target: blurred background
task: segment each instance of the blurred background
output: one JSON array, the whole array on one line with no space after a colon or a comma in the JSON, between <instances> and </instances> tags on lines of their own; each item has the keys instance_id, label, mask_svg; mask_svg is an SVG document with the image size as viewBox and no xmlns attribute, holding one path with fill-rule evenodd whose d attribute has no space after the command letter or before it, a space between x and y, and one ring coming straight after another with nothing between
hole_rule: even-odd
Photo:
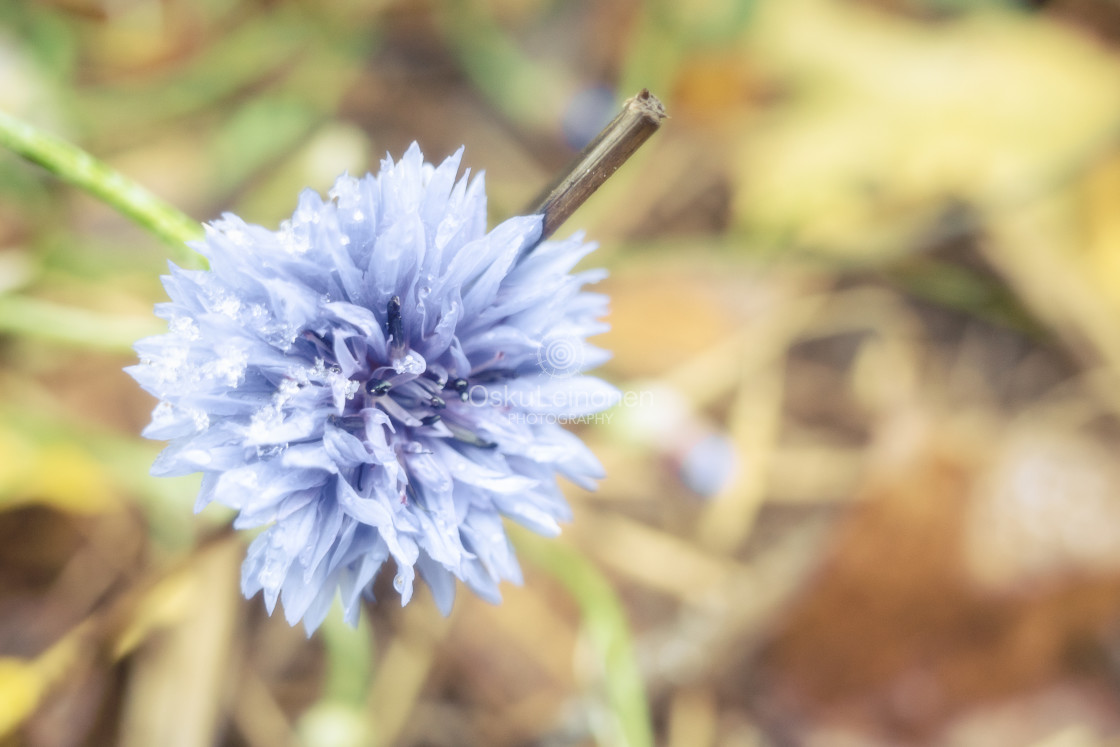
<instances>
[{"instance_id":1,"label":"blurred background","mask_svg":"<svg viewBox=\"0 0 1120 747\"><path fill-rule=\"evenodd\" d=\"M192 516L197 479L155 480L146 473L160 446L137 437L154 403L124 373L133 339L162 329L152 314L168 249L101 204L9 154L0 153L0 735L0 745L571 745L623 743L611 695L628 686L601 635L617 595L648 701L653 739L664 746L909 745L1082 747L1120 744L1120 6L1111 0L578 0L370 0L0 0L0 108L73 140L201 221L230 210L270 228L289 215L303 186L325 191L340 172L362 173L415 140L433 162L466 145L465 165L486 171L492 222L520 212L633 92L646 86L663 99L672 118L559 232L583 229L602 246L587 262L611 269L612 331L599 341L616 354L602 373L629 395L621 408L578 428L608 470L597 493L567 489L576 517L557 541L610 583L582 598L524 551L526 582L496 608L462 592L450 618L440 618L426 589L404 610L391 593L367 609L357 634L330 624L309 640L236 590L244 540L221 534L228 517L215 506Z\"/></svg>"}]
</instances>

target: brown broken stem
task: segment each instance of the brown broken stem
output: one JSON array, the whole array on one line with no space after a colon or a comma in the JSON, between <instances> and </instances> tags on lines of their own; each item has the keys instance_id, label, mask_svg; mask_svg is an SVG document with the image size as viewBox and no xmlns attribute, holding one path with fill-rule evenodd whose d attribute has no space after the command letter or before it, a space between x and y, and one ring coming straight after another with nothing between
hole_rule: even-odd
<instances>
[{"instance_id":1,"label":"brown broken stem","mask_svg":"<svg viewBox=\"0 0 1120 747\"><path fill-rule=\"evenodd\" d=\"M573 163L532 205L526 214L540 214L544 217L540 241L544 241L616 171L659 127L666 114L664 107L657 97L645 89L626 101L621 111L592 141L581 153Z\"/></svg>"}]
</instances>

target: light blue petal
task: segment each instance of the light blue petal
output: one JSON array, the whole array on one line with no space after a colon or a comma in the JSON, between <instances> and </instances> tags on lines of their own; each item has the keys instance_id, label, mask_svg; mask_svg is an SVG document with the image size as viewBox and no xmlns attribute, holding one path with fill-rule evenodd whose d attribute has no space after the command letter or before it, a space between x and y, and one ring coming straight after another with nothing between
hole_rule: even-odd
<instances>
[{"instance_id":1,"label":"light blue petal","mask_svg":"<svg viewBox=\"0 0 1120 747\"><path fill-rule=\"evenodd\" d=\"M446 569L426 554L422 553L418 559L417 566L423 578L431 589L436 606L445 617L449 615L455 598L455 577Z\"/></svg>"}]
</instances>

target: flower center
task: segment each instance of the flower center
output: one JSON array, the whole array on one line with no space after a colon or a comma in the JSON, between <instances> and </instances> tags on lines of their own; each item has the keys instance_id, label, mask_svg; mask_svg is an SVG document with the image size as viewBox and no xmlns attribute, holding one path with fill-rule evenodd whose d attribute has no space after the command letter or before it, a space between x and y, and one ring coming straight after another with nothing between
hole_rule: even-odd
<instances>
[{"instance_id":1,"label":"flower center","mask_svg":"<svg viewBox=\"0 0 1120 747\"><path fill-rule=\"evenodd\" d=\"M422 435L452 438L460 442L483 448L494 448L497 444L479 434L478 402L470 402L470 386L516 378L517 372L511 369L480 367L467 378L450 374L441 365L433 365L411 349L405 337L400 296L394 296L388 301L384 325L389 361L366 359L365 374L360 371L351 376L360 389L357 396L347 401L344 412L336 421L343 423L353 420L357 427L361 410L374 407L388 415L398 433L405 429L419 430ZM336 341L325 339L312 332L306 332L304 338L313 344L321 356L337 363Z\"/></svg>"}]
</instances>

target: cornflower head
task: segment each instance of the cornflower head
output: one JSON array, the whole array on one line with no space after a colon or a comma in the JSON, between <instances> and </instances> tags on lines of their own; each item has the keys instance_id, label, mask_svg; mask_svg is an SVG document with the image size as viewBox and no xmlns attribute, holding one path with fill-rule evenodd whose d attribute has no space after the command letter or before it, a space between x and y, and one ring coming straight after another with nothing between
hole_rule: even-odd
<instances>
[{"instance_id":1,"label":"cornflower head","mask_svg":"<svg viewBox=\"0 0 1120 747\"><path fill-rule=\"evenodd\" d=\"M214 501L235 509L238 529L264 528L249 546L240 584L247 598L261 591L270 614L280 598L289 624L302 620L309 634L321 624L337 591L352 624L381 567L394 561L393 585L406 605L418 570L445 615L451 608L458 579L487 601L498 602L500 580L521 581L521 572L504 530L503 516L548 536L571 514L555 482L558 474L588 489L603 472L595 457L559 422L602 410L617 401L615 388L582 372L609 357L585 340L605 330L606 297L583 289L605 276L601 269L572 273L574 265L595 247L580 236L541 243L542 216L514 217L487 232L483 176L456 178L463 149L435 168L413 143L398 163L386 158L377 176L339 177L326 200L305 190L291 219L274 232L227 214L207 227L206 238L191 246L209 260L209 270L171 269L162 280L171 301L156 306L170 331L135 344L141 362L127 371L159 401L144 436L171 441L152 466L155 476L203 473L196 511Z\"/></svg>"}]
</instances>

